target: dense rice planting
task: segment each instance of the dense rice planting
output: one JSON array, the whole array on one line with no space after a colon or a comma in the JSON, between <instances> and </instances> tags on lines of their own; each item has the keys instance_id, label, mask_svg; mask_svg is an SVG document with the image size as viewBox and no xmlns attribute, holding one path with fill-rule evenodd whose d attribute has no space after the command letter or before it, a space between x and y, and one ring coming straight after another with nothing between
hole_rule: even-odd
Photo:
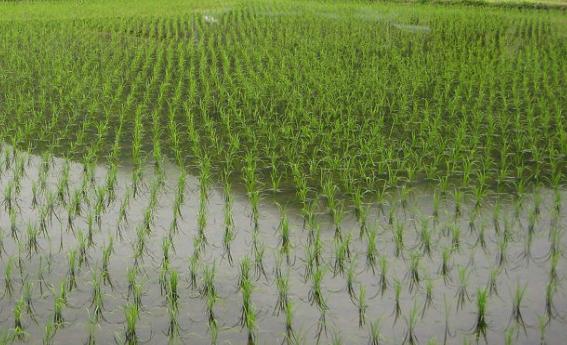
<instances>
[{"instance_id":1,"label":"dense rice planting","mask_svg":"<svg viewBox=\"0 0 567 345\"><path fill-rule=\"evenodd\" d=\"M65 2L6 5L0 21L0 344L374 344L561 344L567 333L566 245L567 119L567 24L562 12L431 5L298 3L283 1L203 6L168 3L170 10L133 14L124 2L111 11L64 12ZM62 11L45 13L48 19L26 19L16 14L20 5L34 17L34 8Z\"/></svg>"}]
</instances>

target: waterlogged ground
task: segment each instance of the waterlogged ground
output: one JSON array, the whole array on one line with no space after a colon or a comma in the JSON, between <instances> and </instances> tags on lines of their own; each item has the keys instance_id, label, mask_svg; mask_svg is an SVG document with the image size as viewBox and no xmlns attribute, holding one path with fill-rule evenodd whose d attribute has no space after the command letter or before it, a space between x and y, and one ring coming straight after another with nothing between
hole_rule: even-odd
<instances>
[{"instance_id":1,"label":"waterlogged ground","mask_svg":"<svg viewBox=\"0 0 567 345\"><path fill-rule=\"evenodd\" d=\"M187 175L177 230L172 230L180 170L165 163L163 184L156 184L158 177L152 164L146 166L137 194L133 193L132 168L118 168L114 198L104 197L104 202L97 204L98 193L106 184L108 172L104 166L96 166L92 178L84 177L86 169L80 164L48 156L40 157L3 147L0 161L0 188L4 196L0 219L2 245L0 272L2 277L0 305L0 330L14 329L16 302L29 291L21 318L25 335L20 341L27 344L42 344L46 325L53 321L55 301L62 284L69 285L70 265L76 268L76 286L68 292L67 302L62 311L64 322L51 340L55 344L83 344L90 338L100 345L123 341L126 328L124 306L133 301L127 272L139 267L135 281L141 292L141 311L136 327L138 339L148 344L209 344L211 340L205 298L199 293L203 286L203 272L215 267L214 284L219 298L214 308L219 331L218 344L245 344L248 338L247 330L240 325L242 295L238 287L240 264L247 255L252 262L253 282L252 302L255 307L258 344L280 344L286 341L285 313L277 313L278 293L276 270L289 277L289 300L293 307L293 338L299 344L330 344L339 339L345 344L368 344L372 324L377 325L383 344L436 343L459 344L483 341L483 335L475 333L478 288L488 290L486 343L504 345L506 336L515 344L539 344L543 335L546 344L561 344L565 336L567 301L564 279L567 267L562 251L565 247L565 203L556 209L556 193L543 187L525 195L520 202L506 195L485 199L476 212L471 198L465 195L456 214L455 195L440 196L437 213L432 189L417 188L388 197L380 204L368 204L367 233L360 239L360 225L353 213L347 210L341 224L340 239L322 201L316 217L322 253L319 265L322 274L321 293L328 307L323 328L320 310L310 297L314 276L306 273L310 225L305 226L299 210L292 205L284 208L289 224L291 250L287 259L281 248L281 209L267 192L262 195L257 239L253 241L253 225L249 200L243 193L232 191L232 213L236 235L230 247L233 261L229 262L223 242L226 204L222 186L213 185L207 191L206 208L200 210L200 189L198 179ZM164 239L170 237L173 245L169 253L169 270L179 273L179 336L174 340L168 333L170 320L167 301L160 288ZM110 242L114 244L108 267L111 284L102 282L104 308L99 323L93 322L93 277L102 271L104 250ZM153 195L158 195L142 257L135 261L139 230L147 225L145 217ZM207 240L201 255L190 264L202 214L206 217L205 235ZM69 217L72 195L86 186L79 212ZM524 288L525 292L519 303L521 318L513 316L515 292ZM374 269L368 262L369 240L377 246ZM556 276L551 302L546 310L546 291L552 276ZM337 248L348 242L349 235L351 239L344 261L337 260ZM68 192L59 197L58 191L68 165ZM263 274L260 268L252 242L263 247ZM361 286L366 296L362 314L358 308ZM35 245L31 244L33 229L41 229ZM69 253L74 250L77 255L76 263L70 264ZM352 297L348 292L349 270L352 278ZM196 275L196 286L191 286L191 271ZM558 194L565 201L567 193L563 191ZM95 215L99 206L100 223ZM424 243L431 243L430 253ZM443 255L447 264L443 270Z\"/></svg>"}]
</instances>

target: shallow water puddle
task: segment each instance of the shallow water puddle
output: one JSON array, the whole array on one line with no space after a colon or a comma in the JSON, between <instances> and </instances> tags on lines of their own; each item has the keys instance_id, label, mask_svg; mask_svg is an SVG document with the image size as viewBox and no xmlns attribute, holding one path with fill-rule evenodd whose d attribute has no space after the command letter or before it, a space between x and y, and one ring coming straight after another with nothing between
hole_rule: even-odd
<instances>
[{"instance_id":1,"label":"shallow water puddle","mask_svg":"<svg viewBox=\"0 0 567 345\"><path fill-rule=\"evenodd\" d=\"M15 159L10 148L4 147L0 161L0 186L4 202L0 218L3 246L0 274L4 279L1 288L12 285L0 300L0 327L6 329L14 327L14 309L26 284L32 289L33 315L23 313L24 343L40 344L46 322L53 319L55 302L61 283L69 284L69 252L75 251L78 262L82 248L86 254L76 266L76 285L68 293L68 302L62 313L65 322L52 339L54 344L81 344L92 334L98 343L109 344L124 338L124 306L133 299L128 277L137 261L139 271L135 280L141 292L141 311L137 326L138 340L153 344L168 344L169 315L166 298L160 288L164 239L171 238L169 270L179 273L178 343L207 344L211 343L206 308L207 299L200 294L206 272L215 268L214 283L219 298L214 310L217 319L219 344L247 343L247 330L240 325L242 298L238 285L240 265L245 257L250 257L254 284L251 296L257 319L257 343L262 344L279 344L286 341L285 312L277 313L278 295L277 273L288 278L288 298L293 307L293 333L299 344L330 343L339 336L345 344L367 344L370 338L371 324L376 324L385 344L398 344L415 340L424 343L433 338L452 344L474 341L478 290L490 286L491 274L494 278L486 316L488 321L487 340L489 344L503 343L507 328L515 344L534 344L540 341L538 318L546 314L546 294L553 260L558 260L556 266L557 284L553 299L553 312L567 311L567 300L563 279L567 271L564 255L551 259L554 244L562 251L567 243L564 235L566 206L554 210L554 191L542 189L525 197L521 205L515 204L506 196L486 200L475 212L472 202L465 198L456 217L456 200L451 196L441 199L438 216L434 216L433 191L427 188L415 189L406 200L394 195L381 206L369 205L367 232L372 234L359 239L360 225L352 212L347 212L341 224L339 237L327 211L321 206L316 218L320 231L319 246L321 252L319 270L309 265L310 231L297 209L290 205L286 212L289 228L289 258L282 250L281 211L274 201L263 197L256 238L247 195L232 193L232 215L236 234L231 245L232 265L228 259L224 244L226 200L221 186L214 185L208 190L205 208L200 208L200 186L197 177L187 176L183 202L177 218L177 231L172 231L180 170L173 165L165 163L163 183L156 183L159 177L151 164L145 167L139 189L134 196L131 166L117 169L115 197L98 203L109 174L107 167L96 166L92 178L84 178L85 168L80 164L57 158L44 158L18 151ZM90 325L94 283L93 272L102 272L104 250L111 240L114 244L108 267L111 284L102 284L104 308L98 325ZM566 322L554 313L543 334L549 344L561 343ZM203 212L206 220L205 231L206 240L200 257L191 265ZM321 297L327 308L323 314L313 298L314 273L309 271L310 267L320 274ZM136 261L139 231L149 223L151 230L141 256ZM85 189L79 213L69 216L72 195ZM512 318L517 287L526 289L520 304L521 318ZM58 189L68 165L68 193L58 196ZM36 251L30 241L34 229L41 229L42 223L46 230L37 236ZM367 255L370 241L376 244L375 265ZM148 210L154 196L157 206L149 217ZM263 267L258 264L257 251L263 252ZM196 274L197 286L191 286L191 270ZM359 308L361 291L365 294L364 308ZM343 260L339 254L341 245L345 248ZM45 213L51 201L53 213ZM349 295L349 273L352 279L352 289ZM93 244L82 246L90 236ZM539 205L537 215L533 216L534 205ZM98 220L96 207L102 207ZM565 200L567 192L559 194Z\"/></svg>"}]
</instances>

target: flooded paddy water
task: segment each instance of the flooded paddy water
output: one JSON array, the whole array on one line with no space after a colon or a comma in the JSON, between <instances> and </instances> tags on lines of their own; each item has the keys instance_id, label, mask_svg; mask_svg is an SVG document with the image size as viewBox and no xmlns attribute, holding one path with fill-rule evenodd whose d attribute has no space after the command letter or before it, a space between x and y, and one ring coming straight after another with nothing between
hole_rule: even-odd
<instances>
[{"instance_id":1,"label":"flooded paddy water","mask_svg":"<svg viewBox=\"0 0 567 345\"><path fill-rule=\"evenodd\" d=\"M180 170L168 162L162 166L163 174L157 174L153 163L145 166L138 188L132 185L132 167L119 167L113 196L100 193L110 174L105 166L96 166L91 177L83 165L50 156L38 156L4 147L0 156L0 189L3 193L3 205L0 213L1 265L0 329L14 329L16 307L23 306L21 344L41 344L54 317L61 284L69 287L62 311L62 322L51 340L53 344L121 343L126 339L125 309L136 297L141 307L136 328L138 341L148 344L211 344L211 334L204 280L212 275L217 298L213 309L218 329L218 344L245 344L249 339L247 329L241 325L243 297L238 284L243 261L251 263L252 293L258 344L296 343L301 344L350 344L475 343L502 344L511 339L515 344L561 344L566 325L567 297L565 287L565 203L557 204L557 198L566 199L567 192L538 188L520 200L504 195L485 199L477 208L467 195L441 194L425 187L388 196L379 204L369 202L364 235L360 238L361 224L349 209L340 223L340 235L322 201L312 222L305 222L299 209L292 204L282 208L272 195L262 195L256 232L247 195L234 190L231 201L234 235L230 248L232 262L228 257L224 240L226 225L226 199L222 186L213 184L207 191L206 204L201 208L199 179L189 175L183 183L184 202L176 211ZM177 332L170 334L170 309L163 289L172 271L178 273ZM474 328L478 317L478 294L486 291L486 335ZM292 308L291 331L286 326L286 312L279 309L282 290ZM149 227L143 249L139 248L139 231ZM313 240L321 248L317 266L313 262ZM58 193L63 177L68 175L68 192ZM282 248L282 226L287 227L287 250ZM93 303L96 287L102 292L102 304ZM79 195L79 207L72 211L73 195ZM104 305L95 323L95 305ZM197 241L200 229L204 229L205 243ZM169 257L166 270L163 257ZM320 289L314 287L317 275ZM104 252L112 247L110 257Z\"/></svg>"}]
</instances>

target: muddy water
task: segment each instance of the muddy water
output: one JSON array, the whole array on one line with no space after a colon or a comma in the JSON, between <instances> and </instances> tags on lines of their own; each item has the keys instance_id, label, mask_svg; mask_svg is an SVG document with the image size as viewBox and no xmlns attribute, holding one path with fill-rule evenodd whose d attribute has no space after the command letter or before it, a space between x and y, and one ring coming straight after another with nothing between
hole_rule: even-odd
<instances>
[{"instance_id":1,"label":"muddy water","mask_svg":"<svg viewBox=\"0 0 567 345\"><path fill-rule=\"evenodd\" d=\"M289 272L289 296L294 308L294 331L300 344L329 344L338 337L345 344L368 344L371 322L379 321L383 344L402 344L407 334L410 311L414 306L419 312L414 334L421 344L433 339L451 344L475 343L476 289L487 287L491 270L496 267L499 243L506 229L509 239L504 262L496 278L498 294L489 296L487 315L487 344L504 344L506 330L514 329L513 344L535 344L541 342L537 318L545 314L545 292L552 262L546 257L551 245L551 229L565 229L565 202L558 215L554 208L554 191L541 188L525 197L518 208L506 195L486 199L477 216L473 217L473 202L465 199L460 216L456 217L454 197L448 196L441 200L438 218L433 218L433 190L424 188L413 190L404 204L397 195L387 198L381 206L369 205L368 225L377 230L378 253L388 261L387 286L382 295L379 285L380 266L373 271L366 263L367 240L358 237L360 227L352 212L348 212L341 225L344 238L352 232L351 259L356 264L355 291L364 286L368 297L365 323L360 326L358 309L346 290L346 275L333 273L335 257L334 226L327 212L322 207L317 217L323 244L323 293L329 308L326 314L326 329L318 337L319 311L308 299L311 281L305 280L307 233L300 211L291 206L287 208L293 246L290 264L283 264L283 270ZM19 152L19 160L25 163L15 214L16 235L12 236L12 221L5 207L0 211L0 226L4 247L0 264L0 274L4 278L9 259L14 263L12 296L4 293L0 299L0 329L8 330L14 327L13 309L21 294L24 281L32 282L34 318L24 312L23 323L27 335L22 343L41 344L45 325L53 316L53 307L59 284L67 279L69 251L79 247L79 232L88 230L87 215L95 209L96 187L104 187L107 170L105 166L97 166L80 214L75 217L73 230L69 229L67 210L60 201L47 228L49 236L40 235L38 253L27 253L27 225L39 225L41 205L45 205L49 192L56 194L58 182L63 174L65 164L69 164L69 191L79 190L83 177L83 165L51 157L47 180L47 190L39 194L34 208L32 184L39 184L42 157ZM69 292L69 302L63 311L65 323L52 340L54 344L83 344L91 330L98 344L110 344L123 338L125 324L123 308L128 301L127 271L133 267L136 230L144 223L144 214L150 202L150 187L156 178L155 169L149 164L144 170L142 187L127 208L128 222L119 227L120 205L132 188L132 168L120 167L117 176L116 200L103 210L100 227L95 225L92 246L88 248L88 263L82 265L77 274L78 287ZM221 186L214 185L208 190L206 236L208 241L198 266L199 285L204 267L216 267L215 286L220 297L215 309L219 327L219 344L246 344L247 332L239 326L242 296L237 287L239 263L246 255L253 259L251 209L246 195L234 191L232 204L236 235L232 245L233 265L229 263L223 248L225 198ZM160 189L150 237L137 281L143 285L142 309L137 327L138 339L148 344L168 344L168 311L165 297L160 293L159 276L162 253L162 241L168 234L172 220L179 171L174 165L166 164L164 185ZM206 310L206 300L201 298L197 290L189 287L189 264L198 230L199 180L188 176L178 232L173 235L174 251L170 254L171 268L180 273L179 310L180 337L172 343L189 344L210 344ZM261 203L259 223L260 242L265 246L264 262L266 275L256 277L252 298L257 312L258 344L281 344L285 338L285 315L274 313L278 293L274 280L277 253L280 249L280 208L265 196ZM104 285L104 320L89 328L93 271L100 271L103 250L111 235L115 241L109 268L113 286ZM559 314L567 312L567 298L564 279L567 268L565 257L561 256L557 267L560 280L552 302ZM5 196L16 170L8 148L4 148L0 160L0 189ZM560 344L567 334L565 321L559 315L544 329L546 344ZM451 255L447 280L440 275L443 250L452 246L455 225L460 229L459 249ZM530 214L537 199L541 201L540 213L535 223L531 257L524 256ZM511 318L515 286L526 287L520 308L526 330ZM425 222L433 234L431 256L425 255L420 248L419 232ZM418 267L420 279L411 289L410 264L412 254L421 256ZM459 273L463 268L467 273L465 301L458 306ZM397 257L394 234L398 225L404 228L404 246ZM401 314L395 318L395 281L401 284L400 302ZM426 298L426 279L433 285L431 307L423 308ZM485 249L478 244L480 232L485 234ZM561 235L560 249L565 250L566 238ZM567 199L567 193L561 191L562 200Z\"/></svg>"}]
</instances>

